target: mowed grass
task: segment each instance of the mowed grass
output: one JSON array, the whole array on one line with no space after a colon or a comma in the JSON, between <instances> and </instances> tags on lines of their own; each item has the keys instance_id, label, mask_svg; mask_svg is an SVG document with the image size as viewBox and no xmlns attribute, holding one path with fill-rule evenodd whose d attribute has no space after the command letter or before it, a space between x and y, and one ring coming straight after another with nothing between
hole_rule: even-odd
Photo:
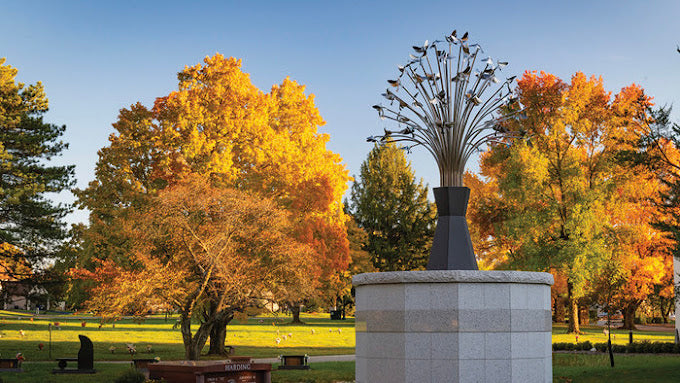
<instances>
[{"instance_id":1,"label":"mowed grass","mask_svg":"<svg viewBox=\"0 0 680 383\"><path fill-rule=\"evenodd\" d=\"M655 331L633 330L633 338L635 342L641 341L660 342L674 342L674 335L672 327L664 331ZM581 333L578 338L578 342L582 342L589 341L594 344L607 342L607 337L604 333L602 327L594 326L581 326ZM563 324L553 324L552 333L552 343L559 343L565 342L570 343L576 343L576 339L575 334L566 334L567 325ZM612 327L612 344L628 344L629 340L629 331L618 329Z\"/></svg>"},{"instance_id":2,"label":"mowed grass","mask_svg":"<svg viewBox=\"0 0 680 383\"><path fill-rule=\"evenodd\" d=\"M52 383L80 383L103 382L112 382L131 367L126 364L114 364L103 362L95 363L96 374L90 375L54 375L50 373L54 367L51 363L43 362L25 364L21 373L5 372L0 372L0 377L3 383L24 383L29 382ZM277 370L277 365L273 365L272 376L273 383L313 382L318 383L350 382L354 381L354 362L321 362L312 364L310 370Z\"/></svg>"},{"instance_id":3,"label":"mowed grass","mask_svg":"<svg viewBox=\"0 0 680 383\"><path fill-rule=\"evenodd\" d=\"M614 354L615 367L611 368L608 354L575 354L559 353L553 355L553 381L561 383L571 382L576 383L591 383L614 382L637 383L680 382L680 356L672 355L644 355Z\"/></svg>"},{"instance_id":4,"label":"mowed grass","mask_svg":"<svg viewBox=\"0 0 680 383\"><path fill-rule=\"evenodd\" d=\"M50 319L25 315L16 315L5 312L0 314L0 357L12 357L18 352L22 352L28 361L52 360L57 357L75 357L80 347L78 334L85 335L92 340L95 350L95 360L130 360L131 356L127 352L126 344L130 343L136 346L136 358L148 358L159 357L163 360L173 360L184 359L184 350L179 329L173 328L176 318L151 317L141 322L126 320L100 326L98 319L79 319L67 316ZM257 358L274 357L283 354L333 355L354 354L354 321L351 317L343 321L330 321L328 314L310 314L301 316L306 325L289 325L290 317L253 318L244 323L233 321L228 327L226 343L234 347L236 355L249 356ZM52 327L52 358L49 357L49 338L48 323L59 322L59 329ZM38 347L41 342L44 346L41 352ZM116 348L113 354L109 350L111 346ZM279 344L275 342L276 338L282 339ZM147 346L151 346L151 352L147 352Z\"/></svg>"}]
</instances>

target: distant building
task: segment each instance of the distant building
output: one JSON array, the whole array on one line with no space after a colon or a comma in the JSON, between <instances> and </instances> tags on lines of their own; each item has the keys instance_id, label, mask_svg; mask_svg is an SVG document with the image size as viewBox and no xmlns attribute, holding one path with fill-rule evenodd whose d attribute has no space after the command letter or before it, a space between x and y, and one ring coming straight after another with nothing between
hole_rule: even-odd
<instances>
[{"instance_id":1,"label":"distant building","mask_svg":"<svg viewBox=\"0 0 680 383\"><path fill-rule=\"evenodd\" d=\"M42 286L38 286L22 281L9 281L0 281L0 296L2 300L2 306L4 310L32 310L42 306L43 311L51 309L51 301L48 292Z\"/></svg>"}]
</instances>

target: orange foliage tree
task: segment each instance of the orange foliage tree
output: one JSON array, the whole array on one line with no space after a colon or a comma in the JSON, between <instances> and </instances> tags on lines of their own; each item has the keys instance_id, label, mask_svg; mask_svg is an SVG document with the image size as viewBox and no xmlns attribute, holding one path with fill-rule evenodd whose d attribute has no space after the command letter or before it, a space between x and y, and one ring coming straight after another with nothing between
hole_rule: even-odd
<instances>
[{"instance_id":1,"label":"orange foliage tree","mask_svg":"<svg viewBox=\"0 0 680 383\"><path fill-rule=\"evenodd\" d=\"M633 85L624 88L613 98L604 88L601 79L576 73L568 84L548 73L526 72L518 82L518 97L525 108L526 118L507 121L502 128L523 135L526 139L492 146L482 157L481 172L485 179L468 174L466 184L484 193L474 192L470 205L469 214L473 236L484 263L494 267L552 270L563 275L566 280L570 332L579 332L578 305L594 283L604 260L613 254L621 258L619 263L629 271L624 286L653 286L665 271L661 267L654 276L647 273L658 258L667 255L661 247L654 245L652 224L654 204L649 198L656 196L662 187L656 175L642 166L634 166L620 159L621 153L635 149L633 143L646 132L646 111L652 103L640 87ZM619 296L634 307L641 297L621 288Z\"/></svg>"},{"instance_id":2,"label":"orange foliage tree","mask_svg":"<svg viewBox=\"0 0 680 383\"><path fill-rule=\"evenodd\" d=\"M144 315L150 307L165 307L180 312L180 326L187 359L198 359L212 328L238 312L243 312L257 301L264 301L290 285L297 286L311 260L311 248L292 237L292 223L289 213L281 209L270 199L255 196L235 189L212 187L203 177L191 176L160 191L146 207L132 210L126 220L116 223L132 238L131 267L123 269L112 260L101 260L93 271L78 270L78 276L96 281L89 304L89 308L106 315L126 314ZM192 332L191 323L198 316L199 327Z\"/></svg>"},{"instance_id":3,"label":"orange foliage tree","mask_svg":"<svg viewBox=\"0 0 680 383\"><path fill-rule=\"evenodd\" d=\"M257 89L240 69L242 61L217 55L204 59L204 64L187 67L178 74L179 84L178 90L158 99L150 110L138 103L120 111L119 120L113 125L116 132L109 137L110 145L100 150L95 179L86 189L77 191L80 206L91 210L89 227L84 235L84 257L80 265L87 266L90 258L110 259L119 265L130 265L132 250L130 236L119 224L134 209L149 205L158 192L192 175L198 175L209 180L214 187L236 188L258 196L271 198L279 207L289 211L294 237L312 248L314 261L305 265L305 277L299 281L299 288L280 289L278 299L297 304L323 286L334 282L338 271L347 268L349 250L341 199L350 178L339 156L325 148L329 135L318 133L317 128L324 123L314 103L313 95L305 95L303 86L287 78L266 94ZM223 339L226 324L213 327L222 333L211 336L211 351L214 340ZM223 342L214 346L223 350Z\"/></svg>"}]
</instances>

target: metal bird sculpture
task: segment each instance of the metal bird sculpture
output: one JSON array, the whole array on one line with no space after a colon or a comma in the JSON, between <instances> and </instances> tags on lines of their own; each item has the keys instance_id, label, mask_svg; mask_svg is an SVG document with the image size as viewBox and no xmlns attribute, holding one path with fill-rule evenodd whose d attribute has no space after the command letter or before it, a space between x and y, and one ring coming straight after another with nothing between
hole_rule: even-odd
<instances>
[{"instance_id":1,"label":"metal bird sculpture","mask_svg":"<svg viewBox=\"0 0 680 383\"><path fill-rule=\"evenodd\" d=\"M381 95L390 102L390 106L373 105L381 118L394 121L400 128L392 130L385 128L383 136L369 136L366 141L381 144L388 142L404 142L409 144L402 148L409 154L414 147L422 146L434 156L440 171L441 186L462 186L462 178L467 160L485 144L508 144L520 134L509 131L503 121L525 117L522 113L522 108L511 88L515 75L502 81L497 78L497 71L507 66L508 62L487 57L483 59L476 56L483 51L479 43L468 44L469 35L466 31L460 38L454 29L450 34L431 43L427 41L422 45L414 45L407 64L398 66L399 73L397 80L388 80L390 87ZM503 113L497 117L499 108L503 108Z\"/></svg>"}]
</instances>

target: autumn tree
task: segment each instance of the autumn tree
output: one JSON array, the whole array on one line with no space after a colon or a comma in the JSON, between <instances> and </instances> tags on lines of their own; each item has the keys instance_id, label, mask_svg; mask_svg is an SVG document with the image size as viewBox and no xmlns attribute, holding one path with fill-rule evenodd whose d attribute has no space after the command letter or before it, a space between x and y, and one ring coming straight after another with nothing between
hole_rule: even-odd
<instances>
[{"instance_id":1,"label":"autumn tree","mask_svg":"<svg viewBox=\"0 0 680 383\"><path fill-rule=\"evenodd\" d=\"M611 255L613 245L625 245L611 240L625 231L636 231L641 235L631 245L640 251L633 254L621 252L641 259L654 256L654 251L641 242L649 232L649 221L643 222L628 214L630 208L642 217L643 206L648 204L643 191L655 190L658 186L652 175L641 168L632 169L617 162L617 154L630 148L628 141L643 134L645 115L651 101L637 85L625 87L612 99L610 93L605 91L601 79L576 73L568 84L548 73L526 72L518 84L518 96L525 109L525 118L507 121L501 128L513 131L527 139L494 146L482 156L481 174L492 183L487 188L490 193L480 202L471 205L472 226L476 226L490 247L493 262L504 267L547 271L552 268L566 277L570 332L579 332L578 305L596 274L601 260ZM648 189L636 188L643 181Z\"/></svg>"},{"instance_id":2,"label":"autumn tree","mask_svg":"<svg viewBox=\"0 0 680 383\"><path fill-rule=\"evenodd\" d=\"M80 205L91 210L89 227L83 235L85 254L81 262L84 267L91 263L90 258L109 259L120 265L128 264L132 241L128 233L118 224L136 209L149 205L158 192L190 175L199 175L210 180L214 187L235 188L251 194L269 198L291 214L293 236L314 250L314 262L306 264L307 279L299 281L299 289L281 289L277 298L293 303L300 302L330 280L338 270L345 269L349 260L341 198L349 178L340 157L325 148L329 136L316 130L324 123L314 104L314 95L306 95L304 87L289 79L274 87L266 94L257 89L240 69L241 61L217 55L204 59L204 64L187 67L178 74L179 84L178 90L157 99L152 109L136 104L121 111L108 146L100 150L95 179L86 189L77 191ZM211 338L211 352L222 352L226 325L225 321L223 326L215 324Z\"/></svg>"},{"instance_id":3,"label":"autumn tree","mask_svg":"<svg viewBox=\"0 0 680 383\"><path fill-rule=\"evenodd\" d=\"M69 189L74 183L74 166L51 166L46 163L61 154L69 145L60 140L66 127L43 122L43 116L48 110L48 100L45 95L43 86L40 82L27 86L16 81L17 69L5 64L5 59L0 57L0 273L11 279L29 279L37 267L45 266L45 261L52 256L66 235L65 225L61 219L71 210L67 205L54 203L47 197L47 193L58 193Z\"/></svg>"},{"instance_id":4,"label":"autumn tree","mask_svg":"<svg viewBox=\"0 0 680 383\"><path fill-rule=\"evenodd\" d=\"M367 250L371 256L374 267L381 271L409 270L424 269L427 263L434 231L436 209L427 197L427 186L421 181L416 181L415 175L404 155L404 150L389 142L382 145L376 145L361 166L360 175L352 187L350 210L360 227L364 229L368 235Z\"/></svg>"},{"instance_id":5,"label":"autumn tree","mask_svg":"<svg viewBox=\"0 0 680 383\"><path fill-rule=\"evenodd\" d=\"M292 221L289 213L281 209L271 200L234 189L213 187L203 177L192 175L158 192L147 206L130 212L130 220L118 223L133 239L130 266L122 267L106 259L92 272L82 271L83 276L97 281L88 308L105 315L143 315L149 307L167 305L180 313L180 326L187 359L198 359L213 327L233 318L234 314L263 304L270 293L276 295L278 290L305 278L304 274L312 254L311 249L292 237ZM199 322L198 328L192 331L192 320Z\"/></svg>"}]
</instances>

